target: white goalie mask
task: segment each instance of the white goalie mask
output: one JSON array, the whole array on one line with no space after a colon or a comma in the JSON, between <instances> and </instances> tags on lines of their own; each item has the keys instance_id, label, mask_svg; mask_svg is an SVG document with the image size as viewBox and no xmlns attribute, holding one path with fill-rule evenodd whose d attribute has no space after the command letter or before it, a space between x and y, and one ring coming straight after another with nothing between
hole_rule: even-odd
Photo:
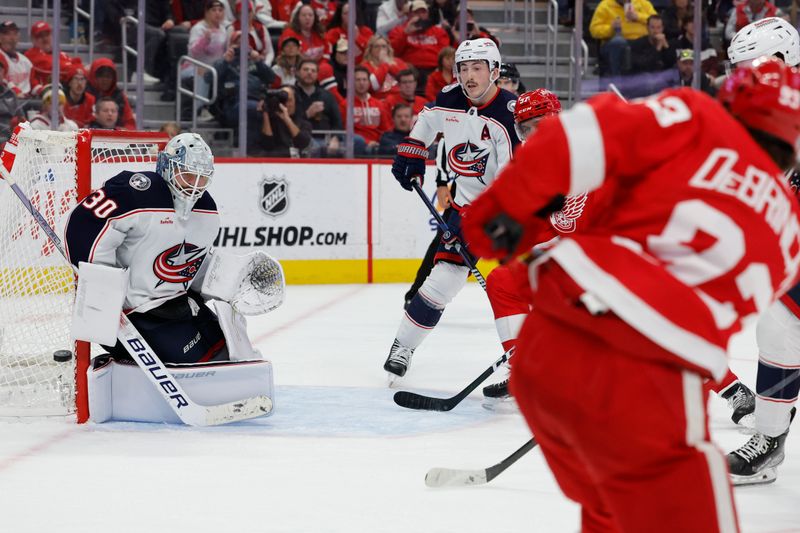
<instances>
[{"instance_id":1,"label":"white goalie mask","mask_svg":"<svg viewBox=\"0 0 800 533\"><path fill-rule=\"evenodd\" d=\"M783 61L790 66L798 66L800 62L800 36L792 24L780 18L774 17L769 17L749 24L736 33L728 50L728 57L733 65L744 66L749 62L763 56L774 56L778 54L782 55Z\"/></svg>"},{"instance_id":2,"label":"white goalie mask","mask_svg":"<svg viewBox=\"0 0 800 533\"><path fill-rule=\"evenodd\" d=\"M178 217L185 220L189 215L194 205L201 197L210 184L214 171L214 160L212 152L201 136L195 133L182 133L169 140L163 151L159 153L156 170L166 181L172 193L175 210Z\"/></svg>"},{"instance_id":3,"label":"white goalie mask","mask_svg":"<svg viewBox=\"0 0 800 533\"><path fill-rule=\"evenodd\" d=\"M460 72L459 63L467 61L486 61L489 67L491 73L489 83L484 91L476 100L480 100L492 87L499 77L499 70L501 66L501 56L496 44L491 39L485 38L479 38L464 41L458 47L455 53L455 76L465 95L469 98L460 76ZM493 73L497 68L497 74Z\"/></svg>"}]
</instances>

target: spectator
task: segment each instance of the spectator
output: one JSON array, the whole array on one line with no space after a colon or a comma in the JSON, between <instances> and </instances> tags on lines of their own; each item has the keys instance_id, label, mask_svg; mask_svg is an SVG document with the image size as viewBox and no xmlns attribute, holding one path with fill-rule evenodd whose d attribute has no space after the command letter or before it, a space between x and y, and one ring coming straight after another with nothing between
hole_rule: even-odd
<instances>
[{"instance_id":1,"label":"spectator","mask_svg":"<svg viewBox=\"0 0 800 533\"><path fill-rule=\"evenodd\" d=\"M192 27L189 34L188 55L199 61L212 65L221 59L227 48L228 34L223 25L225 15L224 4L219 0L210 0L206 2L204 18ZM210 95L209 86L209 81L205 79L204 70L200 69L196 72L188 63L183 69L181 75L185 79L194 75L197 79L198 89L201 94L206 96Z\"/></svg>"},{"instance_id":2,"label":"spectator","mask_svg":"<svg viewBox=\"0 0 800 533\"><path fill-rule=\"evenodd\" d=\"M381 134L392 129L392 124L388 113L383 103L370 94L370 87L369 72L364 66L356 66L354 77L354 89L355 93L353 114L354 122L354 132L362 138L356 144L355 152L359 155L373 155L377 150ZM345 102L340 102L340 110L342 117L346 119Z\"/></svg>"},{"instance_id":3,"label":"spectator","mask_svg":"<svg viewBox=\"0 0 800 533\"><path fill-rule=\"evenodd\" d=\"M275 53L273 48L271 39L267 30L263 24L257 18L255 9L252 0L249 4L248 18L249 22L248 35L249 51L251 58L255 61L261 60L270 66L275 58ZM236 3L236 18L233 23L232 27L233 31L241 31L241 0Z\"/></svg>"},{"instance_id":4,"label":"spectator","mask_svg":"<svg viewBox=\"0 0 800 533\"><path fill-rule=\"evenodd\" d=\"M773 17L780 17L785 18L781 10L776 7L773 3L765 0L747 0L736 5L725 26L725 39L726 43L731 41L734 35L746 25L764 18Z\"/></svg>"},{"instance_id":5,"label":"spectator","mask_svg":"<svg viewBox=\"0 0 800 533\"><path fill-rule=\"evenodd\" d=\"M430 10L430 17L433 23L440 26L450 33L450 29L457 24L457 20L459 15L458 4L455 0L432 0L429 8Z\"/></svg>"},{"instance_id":6,"label":"spectator","mask_svg":"<svg viewBox=\"0 0 800 533\"><path fill-rule=\"evenodd\" d=\"M31 128L37 130L52 130L51 123L51 118L52 88L48 86L42 90L42 101L39 113L34 116L30 121ZM59 123L57 131L75 131L79 129L77 124L73 121L64 117L63 113L65 101L65 94L59 89L57 94L58 96Z\"/></svg>"},{"instance_id":7,"label":"spectator","mask_svg":"<svg viewBox=\"0 0 800 533\"><path fill-rule=\"evenodd\" d=\"M362 65L370 71L371 92L379 99L385 98L389 94L398 92L397 76L399 72L408 68L406 62L394 56L392 47L388 39L380 35L373 35L367 45Z\"/></svg>"},{"instance_id":8,"label":"spectator","mask_svg":"<svg viewBox=\"0 0 800 533\"><path fill-rule=\"evenodd\" d=\"M300 62L296 83L297 89L295 96L297 108L311 124L313 130L343 130L343 125L339 107L334 97L327 91L322 89L318 84L318 65L313 60L305 59Z\"/></svg>"},{"instance_id":9,"label":"spectator","mask_svg":"<svg viewBox=\"0 0 800 533\"><path fill-rule=\"evenodd\" d=\"M307 2L314 10L322 28L332 27L330 23L332 17L340 0L333 1L319 0L307 0Z\"/></svg>"},{"instance_id":10,"label":"spectator","mask_svg":"<svg viewBox=\"0 0 800 533\"><path fill-rule=\"evenodd\" d=\"M452 47L445 47L439 53L437 60L437 69L430 74L427 80L425 94L428 101L435 101L437 95L442 88L455 82L453 72L455 57L455 49Z\"/></svg>"},{"instance_id":11,"label":"spectator","mask_svg":"<svg viewBox=\"0 0 800 533\"><path fill-rule=\"evenodd\" d=\"M34 67L31 73L31 94L37 96L42 93L45 86L51 84L52 64L52 33L50 25L46 22L40 21L33 24L31 28L31 35L33 46L24 53ZM74 61L78 66L81 62L79 58L71 58L62 51L59 56L60 73L63 74L71 69Z\"/></svg>"},{"instance_id":12,"label":"spectator","mask_svg":"<svg viewBox=\"0 0 800 533\"><path fill-rule=\"evenodd\" d=\"M687 15L693 17L693 10L690 4L689 0L671 0L671 4L661 12L664 26L664 32L669 42L677 39L683 32L683 23Z\"/></svg>"},{"instance_id":13,"label":"spectator","mask_svg":"<svg viewBox=\"0 0 800 533\"><path fill-rule=\"evenodd\" d=\"M397 145L401 143L410 133L414 117L414 113L411 106L404 103L395 105L392 111L392 119L394 128L390 131L384 132L380 138L378 150L379 155L395 156L397 149Z\"/></svg>"},{"instance_id":14,"label":"spectator","mask_svg":"<svg viewBox=\"0 0 800 533\"><path fill-rule=\"evenodd\" d=\"M177 66L177 57L172 57L167 40L179 38L177 34L182 33L183 40L188 40L188 30L191 24L188 20L176 25L170 2L162 0L145 0L145 27L144 72L141 77L144 84L156 84L162 77L169 88L173 86L166 81L170 79L170 71L174 72ZM132 74L134 66L129 63L128 71L124 74L131 76L131 82L136 79L138 73ZM136 2L129 1L133 7Z\"/></svg>"},{"instance_id":15,"label":"spectator","mask_svg":"<svg viewBox=\"0 0 800 533\"><path fill-rule=\"evenodd\" d=\"M267 28L284 29L290 17L291 11L291 5L289 8L290 10L285 19L285 20L277 18L277 12L273 13L273 7L270 0L255 0L255 10L257 19ZM281 5L276 1L276 9Z\"/></svg>"},{"instance_id":16,"label":"spectator","mask_svg":"<svg viewBox=\"0 0 800 533\"><path fill-rule=\"evenodd\" d=\"M716 49L711 44L706 31L703 31L701 38L701 58L703 72L717 74L719 70L719 62ZM694 25L693 14L690 13L685 15L681 26L683 33L676 39L670 43L671 48L676 51L689 48L693 49L694 45Z\"/></svg>"},{"instance_id":17,"label":"spectator","mask_svg":"<svg viewBox=\"0 0 800 533\"><path fill-rule=\"evenodd\" d=\"M224 127L235 128L239 127L240 53L241 49L239 45L241 38L240 32L234 32L231 36L231 42L222 59L214 65L218 73L218 98L219 106L217 117ZM276 77L272 69L261 61L248 58L247 81L247 106L248 150L259 150L259 134L261 130L262 120L261 106L265 92L271 85Z\"/></svg>"},{"instance_id":18,"label":"spectator","mask_svg":"<svg viewBox=\"0 0 800 533\"><path fill-rule=\"evenodd\" d=\"M405 23L408 20L409 0L384 0L380 5L378 9L376 21L376 33L380 35L387 36L395 28Z\"/></svg>"},{"instance_id":19,"label":"spectator","mask_svg":"<svg viewBox=\"0 0 800 533\"><path fill-rule=\"evenodd\" d=\"M402 71L398 75L398 83L399 89L398 93L388 95L384 101L387 109L392 111L397 104L406 104L411 106L413 111L413 116L415 120L417 116L424 106L426 102L425 98L416 95L418 80L417 70L412 67Z\"/></svg>"},{"instance_id":20,"label":"spectator","mask_svg":"<svg viewBox=\"0 0 800 533\"><path fill-rule=\"evenodd\" d=\"M19 41L19 30L16 24L10 20L0 23L0 56L6 60L7 68L7 84L15 93L18 98L26 98L30 97L31 87L30 83L32 68L32 63L26 56L18 52L17 48Z\"/></svg>"},{"instance_id":21,"label":"spectator","mask_svg":"<svg viewBox=\"0 0 800 533\"><path fill-rule=\"evenodd\" d=\"M677 72L678 74L677 81L674 86L679 87L691 87L694 74L694 53L693 49L683 49L678 51L677 64ZM700 89L713 97L716 96L717 90L714 86L712 80L709 75L701 71L701 80Z\"/></svg>"},{"instance_id":22,"label":"spectator","mask_svg":"<svg viewBox=\"0 0 800 533\"><path fill-rule=\"evenodd\" d=\"M273 70L277 77L274 84L278 86L290 84L296 82L296 72L303 57L300 52L300 43L298 39L294 37L288 37L283 39L280 45L280 51L276 59Z\"/></svg>"},{"instance_id":23,"label":"spectator","mask_svg":"<svg viewBox=\"0 0 800 533\"><path fill-rule=\"evenodd\" d=\"M65 117L72 120L81 128L87 127L95 119L94 115L95 97L87 91L87 80L85 70L81 67L73 67L71 71L63 78L67 81L66 90L66 99L64 107L64 113Z\"/></svg>"},{"instance_id":24,"label":"spectator","mask_svg":"<svg viewBox=\"0 0 800 533\"><path fill-rule=\"evenodd\" d=\"M635 40L630 43L631 53L631 73L663 71L674 66L676 59L675 50L670 47L663 30L663 21L659 15L652 15L647 21L648 35Z\"/></svg>"},{"instance_id":25,"label":"spectator","mask_svg":"<svg viewBox=\"0 0 800 533\"><path fill-rule=\"evenodd\" d=\"M16 93L7 81L8 64L4 55L0 54L0 144L6 141L10 136L13 129L12 123L19 115Z\"/></svg>"},{"instance_id":26,"label":"spectator","mask_svg":"<svg viewBox=\"0 0 800 533\"><path fill-rule=\"evenodd\" d=\"M102 97L107 96L112 98L118 103L119 113L117 127L122 129L132 130L136 128L136 119L125 92L120 89L117 84L117 75L115 66L112 60L107 58L98 58L92 63L89 74L89 87L87 90L98 100Z\"/></svg>"},{"instance_id":27,"label":"spectator","mask_svg":"<svg viewBox=\"0 0 800 533\"><path fill-rule=\"evenodd\" d=\"M331 19L328 31L326 32L325 37L331 48L342 38L347 39L347 30L349 11L349 3L343 2L338 5ZM363 53L373 33L364 23L364 17L361 9L356 9L356 26L357 34L355 38L356 52L356 64L360 63L363 58Z\"/></svg>"},{"instance_id":28,"label":"spectator","mask_svg":"<svg viewBox=\"0 0 800 533\"><path fill-rule=\"evenodd\" d=\"M310 5L303 4L293 14L289 24L284 30L279 40L279 48L285 39L292 37L296 38L300 42L302 54L307 57L318 61L328 55L329 47L324 35L323 28L318 18L317 13Z\"/></svg>"},{"instance_id":29,"label":"spectator","mask_svg":"<svg viewBox=\"0 0 800 533\"><path fill-rule=\"evenodd\" d=\"M110 97L103 97L98 99L95 105L95 120L89 126L90 129L98 129L113 130L117 129L117 125L119 116L119 107L116 101Z\"/></svg>"},{"instance_id":30,"label":"spectator","mask_svg":"<svg viewBox=\"0 0 800 533\"><path fill-rule=\"evenodd\" d=\"M319 72L318 76L319 82L322 88L330 92L338 104L341 106L346 95L346 79L347 59L348 41L344 39L340 39L334 47L331 60L324 60L319 63Z\"/></svg>"},{"instance_id":31,"label":"spectator","mask_svg":"<svg viewBox=\"0 0 800 533\"><path fill-rule=\"evenodd\" d=\"M601 0L590 22L590 33L593 38L601 42L601 57L605 62L611 75L618 75L628 68L630 51L629 41L640 38L647 35L647 20L656 12L649 0L634 0L623 4L623 0Z\"/></svg>"},{"instance_id":32,"label":"spectator","mask_svg":"<svg viewBox=\"0 0 800 533\"><path fill-rule=\"evenodd\" d=\"M188 45L190 37L190 28L197 22L204 18L205 10L205 1L187 0L171 0L165 11L162 0L146 1L146 10L151 9L151 1L160 4L155 7L157 14L152 16L149 12L145 15L148 26L145 31L147 39L148 32L159 41L158 46L146 47L147 54L153 54L157 57L164 57L153 70L148 70L148 65L145 61L145 75L143 80L146 84L158 81L147 74L152 71L155 77L163 81L164 91L161 99L166 102L175 100L176 73L179 58L188 54ZM151 53L150 48L156 50Z\"/></svg>"},{"instance_id":33,"label":"spectator","mask_svg":"<svg viewBox=\"0 0 800 533\"><path fill-rule=\"evenodd\" d=\"M180 126L177 122L172 121L168 121L163 124L159 130L160 133L165 133L168 137L170 139L180 134L182 130Z\"/></svg>"},{"instance_id":34,"label":"spectator","mask_svg":"<svg viewBox=\"0 0 800 533\"><path fill-rule=\"evenodd\" d=\"M395 54L399 57L417 68L420 73L420 79L424 85L428 75L437 67L437 59L439 51L450 44L449 36L441 27L432 25L425 0L413 0L410 7L411 16L407 22L393 29L388 36Z\"/></svg>"},{"instance_id":35,"label":"spectator","mask_svg":"<svg viewBox=\"0 0 800 533\"><path fill-rule=\"evenodd\" d=\"M311 125L297 109L295 97L295 88L291 86L284 86L277 90L270 91L262 104L262 136L260 149L257 154L275 157L289 157L296 158L300 157L300 151L306 149L311 141ZM287 96L283 104L276 92L284 92Z\"/></svg>"}]
</instances>

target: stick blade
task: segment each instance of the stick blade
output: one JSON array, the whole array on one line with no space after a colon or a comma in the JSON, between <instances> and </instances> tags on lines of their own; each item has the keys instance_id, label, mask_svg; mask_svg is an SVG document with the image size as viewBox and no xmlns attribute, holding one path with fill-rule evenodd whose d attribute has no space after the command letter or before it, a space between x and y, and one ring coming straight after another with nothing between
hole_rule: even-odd
<instances>
[{"instance_id":1,"label":"stick blade","mask_svg":"<svg viewBox=\"0 0 800 533\"><path fill-rule=\"evenodd\" d=\"M405 408L418 410L437 411L443 412L451 410L453 406L445 399L430 397L407 391L398 391L393 397L396 404Z\"/></svg>"},{"instance_id":2,"label":"stick blade","mask_svg":"<svg viewBox=\"0 0 800 533\"><path fill-rule=\"evenodd\" d=\"M219 405L205 407L205 413L204 424L199 425L212 426L235 422L268 415L272 412L273 406L272 400L267 395L261 395Z\"/></svg>"},{"instance_id":3,"label":"stick blade","mask_svg":"<svg viewBox=\"0 0 800 533\"><path fill-rule=\"evenodd\" d=\"M486 470L463 470L443 468L431 468L425 476L425 482L426 486L434 488L479 485L487 483Z\"/></svg>"}]
</instances>

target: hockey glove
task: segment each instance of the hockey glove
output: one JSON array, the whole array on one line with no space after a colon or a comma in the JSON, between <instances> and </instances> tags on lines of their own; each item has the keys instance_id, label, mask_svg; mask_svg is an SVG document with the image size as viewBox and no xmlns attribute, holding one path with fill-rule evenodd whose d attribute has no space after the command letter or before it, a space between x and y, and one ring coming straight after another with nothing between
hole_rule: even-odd
<instances>
[{"instance_id":1,"label":"hockey glove","mask_svg":"<svg viewBox=\"0 0 800 533\"><path fill-rule=\"evenodd\" d=\"M505 261L509 259L519 251L524 236L526 237L523 225L506 214L492 194L486 191L462 211L464 236L470 244L470 251L477 256L498 259Z\"/></svg>"},{"instance_id":2,"label":"hockey glove","mask_svg":"<svg viewBox=\"0 0 800 533\"><path fill-rule=\"evenodd\" d=\"M412 138L408 137L398 145L397 152L392 167L392 172L395 177L403 188L409 191L413 190L412 181L414 178L418 178L420 186L422 186L425 172L425 162L429 152L422 142Z\"/></svg>"}]
</instances>

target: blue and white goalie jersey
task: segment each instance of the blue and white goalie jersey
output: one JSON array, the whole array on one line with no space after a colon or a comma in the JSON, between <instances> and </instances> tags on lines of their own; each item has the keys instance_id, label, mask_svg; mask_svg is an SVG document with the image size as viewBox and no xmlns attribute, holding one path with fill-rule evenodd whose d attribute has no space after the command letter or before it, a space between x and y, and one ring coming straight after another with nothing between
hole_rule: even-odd
<instances>
[{"instance_id":1,"label":"blue and white goalie jersey","mask_svg":"<svg viewBox=\"0 0 800 533\"><path fill-rule=\"evenodd\" d=\"M167 184L158 173L125 171L108 180L103 187L90 194L69 213L65 231L65 241L69 260L76 265L81 261L129 269L129 284L124 308L143 312L185 292L194 281L202 282L198 275L218 233L220 223L216 204L207 192L198 200L188 218L181 221L175 214L172 196Z\"/></svg>"},{"instance_id":2,"label":"blue and white goalie jersey","mask_svg":"<svg viewBox=\"0 0 800 533\"><path fill-rule=\"evenodd\" d=\"M515 131L513 112L517 97L512 93L501 88L492 100L480 107L473 106L464 94L458 84L451 84L440 91L433 106L422 110L409 136L429 146L435 141L438 134L442 132L447 151L446 164L449 178L458 180L457 194L454 200L457 206L467 205L492 182L500 169L511 160L513 150L520 142Z\"/></svg>"}]
</instances>

